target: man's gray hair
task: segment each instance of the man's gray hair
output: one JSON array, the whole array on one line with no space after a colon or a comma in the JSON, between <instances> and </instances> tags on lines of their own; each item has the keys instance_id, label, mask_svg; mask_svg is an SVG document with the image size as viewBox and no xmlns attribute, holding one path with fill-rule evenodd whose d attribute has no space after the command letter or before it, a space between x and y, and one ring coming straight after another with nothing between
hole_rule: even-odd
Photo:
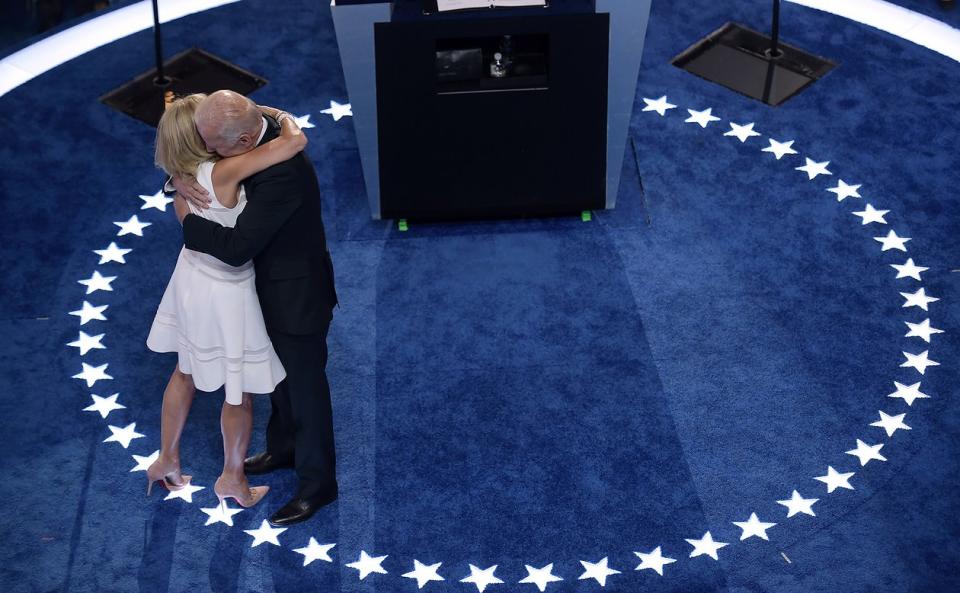
<instances>
[{"instance_id":1,"label":"man's gray hair","mask_svg":"<svg viewBox=\"0 0 960 593\"><path fill-rule=\"evenodd\" d=\"M259 133L261 126L261 112L254 102L237 92L222 90L212 94L199 105L196 111L194 119L197 124L214 129L221 140L230 144L236 144L243 133L248 133L256 137Z\"/></svg>"}]
</instances>

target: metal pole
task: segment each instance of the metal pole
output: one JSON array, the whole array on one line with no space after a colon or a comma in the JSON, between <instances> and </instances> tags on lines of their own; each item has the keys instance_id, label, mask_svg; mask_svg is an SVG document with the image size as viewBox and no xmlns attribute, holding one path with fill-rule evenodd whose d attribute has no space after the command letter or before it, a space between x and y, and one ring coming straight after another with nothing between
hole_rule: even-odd
<instances>
[{"instance_id":1,"label":"metal pole","mask_svg":"<svg viewBox=\"0 0 960 593\"><path fill-rule=\"evenodd\" d=\"M780 53L779 46L780 10L781 0L773 0L773 7L772 30L771 37L770 58L778 58Z\"/></svg>"},{"instance_id":2,"label":"metal pole","mask_svg":"<svg viewBox=\"0 0 960 593\"><path fill-rule=\"evenodd\" d=\"M170 80L165 76L163 66L162 43L160 24L159 17L158 0L152 0L152 4L154 24L154 37L156 68L156 76L154 81L157 85L164 86L169 84Z\"/></svg>"}]
</instances>

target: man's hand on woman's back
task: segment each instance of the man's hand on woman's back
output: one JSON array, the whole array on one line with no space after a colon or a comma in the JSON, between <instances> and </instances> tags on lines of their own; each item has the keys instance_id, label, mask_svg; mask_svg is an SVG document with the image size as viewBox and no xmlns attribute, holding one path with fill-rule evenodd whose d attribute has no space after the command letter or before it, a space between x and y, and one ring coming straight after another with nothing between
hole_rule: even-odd
<instances>
[{"instance_id":1,"label":"man's hand on woman's back","mask_svg":"<svg viewBox=\"0 0 960 593\"><path fill-rule=\"evenodd\" d=\"M212 200L207 190L203 188L195 178L181 177L172 177L170 182L176 190L178 194L199 209L205 209L210 207Z\"/></svg>"}]
</instances>

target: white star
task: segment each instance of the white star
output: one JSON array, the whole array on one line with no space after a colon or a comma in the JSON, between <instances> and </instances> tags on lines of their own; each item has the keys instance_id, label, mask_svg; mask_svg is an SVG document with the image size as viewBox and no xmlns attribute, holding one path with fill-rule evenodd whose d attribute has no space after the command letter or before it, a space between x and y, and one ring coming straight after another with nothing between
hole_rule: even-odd
<instances>
[{"instance_id":1,"label":"white star","mask_svg":"<svg viewBox=\"0 0 960 593\"><path fill-rule=\"evenodd\" d=\"M99 264L114 262L125 264L125 258L124 256L132 251L132 249L123 249L118 247L115 242L111 242L107 249L95 250L93 252L100 256Z\"/></svg>"},{"instance_id":2,"label":"white star","mask_svg":"<svg viewBox=\"0 0 960 593\"><path fill-rule=\"evenodd\" d=\"M920 287L919 290L913 293L899 293L906 299L901 308L906 308L915 306L927 311L930 303L940 300L939 298L927 296L923 287Z\"/></svg>"},{"instance_id":3,"label":"white star","mask_svg":"<svg viewBox=\"0 0 960 593\"><path fill-rule=\"evenodd\" d=\"M103 441L104 443L111 442L117 442L125 449L129 448L130 442L134 439L146 436L135 431L136 423L131 423L125 427L121 428L110 425L108 427L112 434Z\"/></svg>"},{"instance_id":4,"label":"white star","mask_svg":"<svg viewBox=\"0 0 960 593\"><path fill-rule=\"evenodd\" d=\"M99 271L95 270L90 278L85 280L80 280L77 282L87 287L86 294L90 294L98 290L113 291L110 283L117 278L115 277L105 277L100 274Z\"/></svg>"},{"instance_id":5,"label":"white star","mask_svg":"<svg viewBox=\"0 0 960 593\"><path fill-rule=\"evenodd\" d=\"M162 212L166 212L166 205L173 202L173 198L167 197L162 190L152 195L139 195L139 198L143 200L144 204L141 206L141 210L152 208L156 209Z\"/></svg>"},{"instance_id":6,"label":"white star","mask_svg":"<svg viewBox=\"0 0 960 593\"><path fill-rule=\"evenodd\" d=\"M909 258L906 263L901 265L895 264L890 264L898 273L895 279L910 277L921 281L920 273L930 269L927 267L916 266L911 258Z\"/></svg>"},{"instance_id":7,"label":"white star","mask_svg":"<svg viewBox=\"0 0 960 593\"><path fill-rule=\"evenodd\" d=\"M117 403L118 393L112 395L105 398L95 394L91 394L94 403L82 410L85 411L96 412L100 414L103 419L107 418L110 412L120 409L125 409L124 405Z\"/></svg>"},{"instance_id":8,"label":"white star","mask_svg":"<svg viewBox=\"0 0 960 593\"><path fill-rule=\"evenodd\" d=\"M435 581L444 581L445 579L441 576L437 572L442 563L437 563L430 565L426 565L414 559L414 570L403 574L402 577L416 579L418 584L418 589L422 589L428 582Z\"/></svg>"},{"instance_id":9,"label":"white star","mask_svg":"<svg viewBox=\"0 0 960 593\"><path fill-rule=\"evenodd\" d=\"M331 115L335 121L339 121L342 117L349 116L353 116L351 104L341 104L331 100L329 108L321 111L321 113Z\"/></svg>"},{"instance_id":10,"label":"white star","mask_svg":"<svg viewBox=\"0 0 960 593\"><path fill-rule=\"evenodd\" d=\"M321 560L327 562L333 562L328 552L337 545L334 543L320 545L314 537L310 537L307 547L294 549L293 551L304 556L303 562L303 566L307 566L316 560Z\"/></svg>"},{"instance_id":11,"label":"white star","mask_svg":"<svg viewBox=\"0 0 960 593\"><path fill-rule=\"evenodd\" d=\"M887 210L878 210L868 203L863 211L856 211L851 213L862 218L862 225L869 224L875 222L882 224L887 224L884 216L891 211Z\"/></svg>"},{"instance_id":12,"label":"white star","mask_svg":"<svg viewBox=\"0 0 960 593\"><path fill-rule=\"evenodd\" d=\"M801 496L798 491L794 490L790 499L777 501L780 504L788 508L788 519L799 513L803 513L812 516L816 516L812 508L813 504L817 502L820 499L806 499Z\"/></svg>"},{"instance_id":13,"label":"white star","mask_svg":"<svg viewBox=\"0 0 960 593\"><path fill-rule=\"evenodd\" d=\"M891 249L895 249L906 252L907 250L905 246L906 242L912 240L909 238L904 238L900 237L891 229L886 237L874 237L874 239L882 244L882 251L886 251Z\"/></svg>"},{"instance_id":14,"label":"white star","mask_svg":"<svg viewBox=\"0 0 960 593\"><path fill-rule=\"evenodd\" d=\"M761 150L764 152L768 152L773 153L776 159L779 160L784 156L790 154L798 154L792 147L794 140L792 140L785 142L780 142L771 138L769 141L769 146Z\"/></svg>"},{"instance_id":15,"label":"white star","mask_svg":"<svg viewBox=\"0 0 960 593\"><path fill-rule=\"evenodd\" d=\"M778 524L775 523L763 522L757 517L756 513L752 513L749 519L744 522L732 522L738 527L742 529L741 540L742 541L754 536L769 541L769 536L765 533L768 529Z\"/></svg>"},{"instance_id":16,"label":"white star","mask_svg":"<svg viewBox=\"0 0 960 593\"><path fill-rule=\"evenodd\" d=\"M164 500L166 501L175 499L179 499L192 504L192 495L197 492L206 488L194 485L187 479L185 484L180 488L176 490L170 490Z\"/></svg>"},{"instance_id":17,"label":"white star","mask_svg":"<svg viewBox=\"0 0 960 593\"><path fill-rule=\"evenodd\" d=\"M620 571L608 567L608 558L606 556L598 562L594 563L580 560L580 562L585 570L577 579L582 580L591 578L595 579L601 586L605 586L607 577L616 574L620 574Z\"/></svg>"},{"instance_id":18,"label":"white star","mask_svg":"<svg viewBox=\"0 0 960 593\"><path fill-rule=\"evenodd\" d=\"M706 128L711 121L719 121L721 119L712 115L712 108L708 108L702 111L698 111L687 109L687 110L690 115L685 121L685 123L694 123L699 124L702 128Z\"/></svg>"},{"instance_id":19,"label":"white star","mask_svg":"<svg viewBox=\"0 0 960 593\"><path fill-rule=\"evenodd\" d=\"M827 191L835 193L837 196L837 201L840 202L849 197L856 198L862 198L858 191L862 184L851 185L847 184L841 179L840 179L837 186L832 188L827 189Z\"/></svg>"},{"instance_id":20,"label":"white star","mask_svg":"<svg viewBox=\"0 0 960 593\"><path fill-rule=\"evenodd\" d=\"M554 582L562 581L562 578L552 574L553 565L552 563L540 568L535 568L529 565L525 565L528 575L518 582L522 584L526 583L535 584L541 593L543 593L549 583Z\"/></svg>"},{"instance_id":21,"label":"white star","mask_svg":"<svg viewBox=\"0 0 960 593\"><path fill-rule=\"evenodd\" d=\"M388 556L373 557L369 556L365 551L361 550L359 560L345 565L359 571L359 579L362 580L372 573L387 574L386 570L382 568L381 564Z\"/></svg>"},{"instance_id":22,"label":"white star","mask_svg":"<svg viewBox=\"0 0 960 593\"><path fill-rule=\"evenodd\" d=\"M302 116L296 117L295 115L294 119L297 126L302 129L306 129L315 128L314 124L310 122L311 114L307 114Z\"/></svg>"},{"instance_id":23,"label":"white star","mask_svg":"<svg viewBox=\"0 0 960 593\"><path fill-rule=\"evenodd\" d=\"M98 380L110 380L114 377L107 375L104 371L110 365L104 364L98 367L95 367L86 363L82 363L82 372L75 375L72 378L80 379L86 381L88 388L93 386Z\"/></svg>"},{"instance_id":24,"label":"white star","mask_svg":"<svg viewBox=\"0 0 960 593\"><path fill-rule=\"evenodd\" d=\"M492 566L482 570L472 564L469 565L471 573L468 577L463 578L460 582L465 583L471 583L475 584L479 592L482 593L489 584L501 584L504 582L494 575L497 565Z\"/></svg>"},{"instance_id":25,"label":"white star","mask_svg":"<svg viewBox=\"0 0 960 593\"><path fill-rule=\"evenodd\" d=\"M82 326L92 320L100 320L104 321L108 319L101 313L109 307L106 305L95 307L84 300L81 310L73 311L68 314L80 317L80 325Z\"/></svg>"},{"instance_id":26,"label":"white star","mask_svg":"<svg viewBox=\"0 0 960 593\"><path fill-rule=\"evenodd\" d=\"M754 130L754 123L752 122L748 124L741 125L731 122L729 122L731 129L724 134L724 136L730 136L738 138L743 144L748 138L762 135L755 131Z\"/></svg>"},{"instance_id":27,"label":"white star","mask_svg":"<svg viewBox=\"0 0 960 593\"><path fill-rule=\"evenodd\" d=\"M244 532L254 538L250 548L256 547L263 543L269 543L280 547L278 536L288 528L275 528L270 525L267 520L263 520L259 528L251 530L244 530Z\"/></svg>"},{"instance_id":28,"label":"white star","mask_svg":"<svg viewBox=\"0 0 960 593\"><path fill-rule=\"evenodd\" d=\"M923 376L927 367L932 366L939 366L941 363L928 359L928 350L918 354L914 354L903 352L904 356L906 357L906 361L900 365L900 367L915 368Z\"/></svg>"},{"instance_id":29,"label":"white star","mask_svg":"<svg viewBox=\"0 0 960 593\"><path fill-rule=\"evenodd\" d=\"M709 556L715 560L718 560L717 551L730 544L722 542L715 542L709 530L701 539L686 539L687 542L692 545L694 549L690 553L691 558L703 555Z\"/></svg>"},{"instance_id":30,"label":"white star","mask_svg":"<svg viewBox=\"0 0 960 593\"><path fill-rule=\"evenodd\" d=\"M846 452L847 454L855 456L860 460L861 466L865 466L870 461L875 459L881 461L888 461L885 457L878 452L883 448L883 444L872 445L868 445L861 440L857 438L857 445L856 449Z\"/></svg>"},{"instance_id":31,"label":"white star","mask_svg":"<svg viewBox=\"0 0 960 593\"><path fill-rule=\"evenodd\" d=\"M920 381L910 386L906 386L895 381L894 383L897 391L891 394L887 397L904 399L908 406L912 406L913 402L917 399L930 398L930 396L919 391L921 385Z\"/></svg>"},{"instance_id":32,"label":"white star","mask_svg":"<svg viewBox=\"0 0 960 593\"><path fill-rule=\"evenodd\" d=\"M905 337L921 337L925 342L930 343L932 334L944 333L944 330L931 327L929 318L918 324L907 322L905 322L909 329L909 330Z\"/></svg>"},{"instance_id":33,"label":"white star","mask_svg":"<svg viewBox=\"0 0 960 593\"><path fill-rule=\"evenodd\" d=\"M906 414L904 413L894 416L889 415L882 411L879 411L880 416L880 420L870 424L871 426L880 427L884 429L888 437L891 437L898 429L907 430L912 430L910 426L906 425L903 421Z\"/></svg>"},{"instance_id":34,"label":"white star","mask_svg":"<svg viewBox=\"0 0 960 593\"><path fill-rule=\"evenodd\" d=\"M822 174L825 175L832 175L832 173L826 168L830 161L820 162L815 162L809 158L805 158L805 165L795 168L795 170L806 172L810 181Z\"/></svg>"},{"instance_id":35,"label":"white star","mask_svg":"<svg viewBox=\"0 0 960 593\"><path fill-rule=\"evenodd\" d=\"M849 479L856 474L852 472L848 473L838 473L832 466L828 466L828 470L827 475L813 478L827 485L828 493L831 493L838 488L854 490L854 487L849 484Z\"/></svg>"},{"instance_id":36,"label":"white star","mask_svg":"<svg viewBox=\"0 0 960 593\"><path fill-rule=\"evenodd\" d=\"M657 113L661 116L665 116L667 110L676 108L676 105L670 104L667 100L667 96L665 95L655 100L647 98L643 98L643 100L646 104L642 111L644 112L653 111Z\"/></svg>"},{"instance_id":37,"label":"white star","mask_svg":"<svg viewBox=\"0 0 960 593\"><path fill-rule=\"evenodd\" d=\"M159 457L160 450L155 450L151 455L147 456L132 455L132 457L137 464L128 471L131 473L133 472L146 471Z\"/></svg>"},{"instance_id":38,"label":"white star","mask_svg":"<svg viewBox=\"0 0 960 593\"><path fill-rule=\"evenodd\" d=\"M634 570L650 569L655 571L661 576L663 576L663 569L665 565L676 562L673 558L663 557L660 545L649 553L633 552L642 561Z\"/></svg>"},{"instance_id":39,"label":"white star","mask_svg":"<svg viewBox=\"0 0 960 593\"><path fill-rule=\"evenodd\" d=\"M80 355L83 356L91 349L105 349L106 347L102 345L101 341L105 334L100 334L96 336L91 336L80 330L78 339L76 341L66 344L67 346L76 347L80 350Z\"/></svg>"},{"instance_id":40,"label":"white star","mask_svg":"<svg viewBox=\"0 0 960 593\"><path fill-rule=\"evenodd\" d=\"M233 527L233 516L243 511L243 508L230 508L225 501L223 504L219 504L211 508L200 508L202 512L209 515L204 525L209 526L218 523L223 523L230 527Z\"/></svg>"},{"instance_id":41,"label":"white star","mask_svg":"<svg viewBox=\"0 0 960 593\"><path fill-rule=\"evenodd\" d=\"M123 236L128 234L132 234L138 236L143 236L143 229L153 223L144 223L140 222L137 216L133 215L127 222L114 222L120 229L117 234L117 236Z\"/></svg>"}]
</instances>

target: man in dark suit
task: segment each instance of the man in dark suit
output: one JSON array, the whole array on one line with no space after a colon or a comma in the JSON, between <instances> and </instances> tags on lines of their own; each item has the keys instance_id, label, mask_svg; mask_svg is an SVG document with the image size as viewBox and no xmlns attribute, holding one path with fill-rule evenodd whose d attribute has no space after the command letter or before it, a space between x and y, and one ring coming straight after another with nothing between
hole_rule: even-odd
<instances>
[{"instance_id":1,"label":"man in dark suit","mask_svg":"<svg viewBox=\"0 0 960 593\"><path fill-rule=\"evenodd\" d=\"M320 508L338 498L331 402L325 367L327 359L326 336L336 300L332 262L326 246L318 182L312 165L303 152L244 180L247 203L234 228L227 228L190 213L182 196L174 203L183 225L185 247L209 254L235 267L253 258L256 274L256 287L269 336L288 375L271 396L272 410L267 428L266 451L244 460L247 474L260 474L287 467L295 467L299 480L298 493L269 519L272 524L282 526L306 520ZM194 119L208 149L225 157L243 153L280 135L278 122L267 117L248 98L230 91L219 91L206 98L198 108ZM186 180L173 180L179 195L199 201L198 188Z\"/></svg>"}]
</instances>

